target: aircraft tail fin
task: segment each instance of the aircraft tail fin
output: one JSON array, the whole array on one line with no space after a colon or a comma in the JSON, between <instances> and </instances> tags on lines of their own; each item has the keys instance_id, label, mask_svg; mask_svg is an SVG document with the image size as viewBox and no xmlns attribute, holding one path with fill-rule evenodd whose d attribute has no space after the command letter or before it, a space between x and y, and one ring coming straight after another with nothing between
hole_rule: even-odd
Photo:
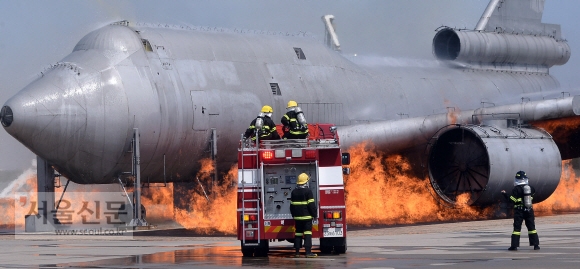
<instances>
[{"instance_id":1,"label":"aircraft tail fin","mask_svg":"<svg viewBox=\"0 0 580 269\"><path fill-rule=\"evenodd\" d=\"M495 32L548 36L555 38L557 40L561 40L561 32L560 25L556 24L547 24L541 22L543 13L545 0L491 0L474 30L478 31Z\"/></svg>"}]
</instances>

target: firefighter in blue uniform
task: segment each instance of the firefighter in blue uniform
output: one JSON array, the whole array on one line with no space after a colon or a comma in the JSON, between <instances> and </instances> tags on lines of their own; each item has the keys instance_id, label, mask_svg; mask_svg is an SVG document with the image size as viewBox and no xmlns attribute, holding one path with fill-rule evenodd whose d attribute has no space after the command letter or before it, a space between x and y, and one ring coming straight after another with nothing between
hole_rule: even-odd
<instances>
[{"instance_id":1,"label":"firefighter in blue uniform","mask_svg":"<svg viewBox=\"0 0 580 269\"><path fill-rule=\"evenodd\" d=\"M299 253L302 246L302 240L304 237L304 246L307 258L312 258L317 257L317 254L312 253L312 220L317 217L315 202L312 191L309 188L307 184L309 180L309 176L305 173L301 173L298 177L297 182L297 186L291 193L290 211L295 222L295 230L294 247L296 251L295 257L300 257Z\"/></svg>"},{"instance_id":2,"label":"firefighter in blue uniform","mask_svg":"<svg viewBox=\"0 0 580 269\"><path fill-rule=\"evenodd\" d=\"M514 204L514 221L513 225L514 229L511 238L511 246L507 249L514 252L519 247L522 222L525 221L525 224L528 230L529 242L530 246L534 246L534 250L539 250L539 238L535 228L534 213L532 206L532 200L535 193L535 189L532 186L528 185L528 177L524 171L517 171L514 181L514 187L510 197L506 194L505 189L501 191L505 198Z\"/></svg>"}]
</instances>

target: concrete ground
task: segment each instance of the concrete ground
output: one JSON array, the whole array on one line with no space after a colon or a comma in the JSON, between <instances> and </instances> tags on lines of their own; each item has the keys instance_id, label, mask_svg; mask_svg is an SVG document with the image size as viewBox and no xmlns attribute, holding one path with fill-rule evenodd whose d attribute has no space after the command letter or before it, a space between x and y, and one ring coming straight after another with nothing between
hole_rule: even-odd
<instances>
[{"instance_id":1,"label":"concrete ground","mask_svg":"<svg viewBox=\"0 0 580 269\"><path fill-rule=\"evenodd\" d=\"M96 236L54 236L46 234L18 235L0 234L0 268L189 268L193 267L214 268L258 267L269 268L424 268L428 267L453 268L580 268L580 214L566 214L555 216L536 217L536 225L540 239L541 250L535 251L527 243L527 236L522 236L521 247L518 251L508 251L512 226L512 219L419 225L374 229L360 229L348 232L348 249L345 255L322 255L315 259L293 258L293 250L289 243L281 242L271 243L270 254L268 258L243 258L239 249L240 243L233 237L201 237L188 235L186 231L180 230L143 232L138 236L125 238ZM521 234L527 234L524 227Z\"/></svg>"}]
</instances>

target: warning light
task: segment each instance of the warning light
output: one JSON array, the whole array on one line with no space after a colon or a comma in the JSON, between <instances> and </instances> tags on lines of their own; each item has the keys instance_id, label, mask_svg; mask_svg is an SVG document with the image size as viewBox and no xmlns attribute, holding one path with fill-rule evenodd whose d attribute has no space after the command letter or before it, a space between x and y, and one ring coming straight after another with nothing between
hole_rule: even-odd
<instances>
[{"instance_id":1,"label":"warning light","mask_svg":"<svg viewBox=\"0 0 580 269\"><path fill-rule=\"evenodd\" d=\"M305 150L305 158L308 159L312 159L316 158L316 150Z\"/></svg>"},{"instance_id":2,"label":"warning light","mask_svg":"<svg viewBox=\"0 0 580 269\"><path fill-rule=\"evenodd\" d=\"M256 221L257 219L257 215L243 215L243 220L247 222L250 221Z\"/></svg>"},{"instance_id":3,"label":"warning light","mask_svg":"<svg viewBox=\"0 0 580 269\"><path fill-rule=\"evenodd\" d=\"M327 219L341 219L342 215L341 211L326 211L328 212L324 212L324 218Z\"/></svg>"},{"instance_id":4,"label":"warning light","mask_svg":"<svg viewBox=\"0 0 580 269\"><path fill-rule=\"evenodd\" d=\"M272 151L262 151L262 158L265 160L269 160L273 159L274 155L274 152Z\"/></svg>"}]
</instances>

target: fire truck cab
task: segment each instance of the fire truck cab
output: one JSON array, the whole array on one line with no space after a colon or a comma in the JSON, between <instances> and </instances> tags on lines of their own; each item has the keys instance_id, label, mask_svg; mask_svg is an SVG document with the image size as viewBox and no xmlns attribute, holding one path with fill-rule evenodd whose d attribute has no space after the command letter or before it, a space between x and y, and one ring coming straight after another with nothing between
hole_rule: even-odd
<instances>
[{"instance_id":1,"label":"fire truck cab","mask_svg":"<svg viewBox=\"0 0 580 269\"><path fill-rule=\"evenodd\" d=\"M318 214L313 220L312 238L320 238L320 252L325 253L335 252L341 254L347 251L347 232L343 173L349 172L346 167L343 172L342 164L349 164L349 153L342 154L336 129L333 124L310 124L309 129L309 139L268 140L256 141L246 140L242 138L238 152L237 236L241 243L241 250L244 257L259 256L268 256L269 242L286 240L290 242L294 242L294 221L290 211L291 191L296 188L296 181L299 174L306 173L310 176L309 187L313 193Z\"/></svg>"}]
</instances>

